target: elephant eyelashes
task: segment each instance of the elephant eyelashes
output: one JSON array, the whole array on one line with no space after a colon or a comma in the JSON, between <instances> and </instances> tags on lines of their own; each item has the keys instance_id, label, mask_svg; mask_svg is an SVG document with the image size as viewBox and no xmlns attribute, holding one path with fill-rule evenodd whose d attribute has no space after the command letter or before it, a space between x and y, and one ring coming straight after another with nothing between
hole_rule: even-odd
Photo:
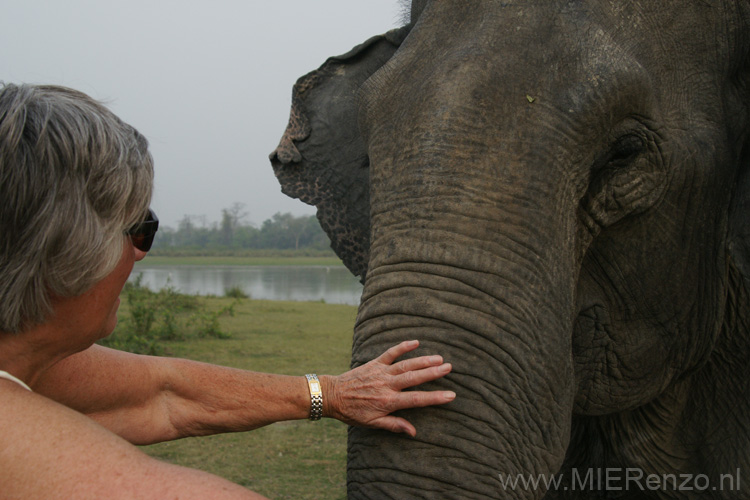
<instances>
[{"instance_id":1,"label":"elephant eyelashes","mask_svg":"<svg viewBox=\"0 0 750 500\"><path fill-rule=\"evenodd\" d=\"M646 146L642 137L634 135L629 135L620 138L611 149L603 166L612 166L617 167L624 166L630 163L646 150Z\"/></svg>"},{"instance_id":2,"label":"elephant eyelashes","mask_svg":"<svg viewBox=\"0 0 750 500\"><path fill-rule=\"evenodd\" d=\"M647 149L647 145L645 140L642 136L634 134L629 134L619 138L593 165L591 172L591 176L593 186L600 184L616 172L630 165L638 159Z\"/></svg>"}]
</instances>

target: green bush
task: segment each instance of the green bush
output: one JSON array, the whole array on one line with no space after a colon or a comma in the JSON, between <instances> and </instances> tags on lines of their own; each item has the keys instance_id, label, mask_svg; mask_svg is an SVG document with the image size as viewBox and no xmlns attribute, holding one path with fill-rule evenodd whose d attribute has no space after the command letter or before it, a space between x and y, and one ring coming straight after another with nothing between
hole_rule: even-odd
<instances>
[{"instance_id":1,"label":"green bush","mask_svg":"<svg viewBox=\"0 0 750 500\"><path fill-rule=\"evenodd\" d=\"M138 275L135 280L125 284L121 296L123 300L120 311L118 324L111 336L99 341L100 344L117 349L141 354L160 355L166 353L162 341L183 341L191 337L202 337L229 338L229 334L221 329L219 318L226 315L233 315L234 303L218 311L211 311L195 296L180 294L173 287L168 286L158 292L153 292L142 285L142 275Z\"/></svg>"},{"instance_id":2,"label":"green bush","mask_svg":"<svg viewBox=\"0 0 750 500\"><path fill-rule=\"evenodd\" d=\"M196 331L197 336L202 338L207 337L212 337L222 339L230 338L231 334L222 330L219 324L219 317L227 315L234 316L234 308L235 302L217 311L201 311L193 315L193 322L196 326Z\"/></svg>"},{"instance_id":3,"label":"green bush","mask_svg":"<svg viewBox=\"0 0 750 500\"><path fill-rule=\"evenodd\" d=\"M225 289L225 293L224 296L226 297L238 299L245 299L250 297L240 286L235 286L230 288Z\"/></svg>"}]
</instances>

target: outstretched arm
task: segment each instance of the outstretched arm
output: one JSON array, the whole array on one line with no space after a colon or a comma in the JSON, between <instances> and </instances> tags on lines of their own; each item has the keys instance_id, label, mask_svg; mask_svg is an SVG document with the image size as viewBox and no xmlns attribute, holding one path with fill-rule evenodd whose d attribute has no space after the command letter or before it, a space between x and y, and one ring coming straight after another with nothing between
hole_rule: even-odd
<instances>
[{"instance_id":1,"label":"outstretched arm","mask_svg":"<svg viewBox=\"0 0 750 500\"><path fill-rule=\"evenodd\" d=\"M277 421L308 418L310 410L310 397L307 382L303 376L276 375L240 370L186 360L136 355L93 345L87 350L70 357L51 368L33 386L34 390L91 417L107 428L135 444L147 444L184 437L251 430ZM401 390L444 376L452 368L438 356L427 356L396 362L397 358L417 347L418 342L405 342L392 348L375 360L340 376L320 376L323 393L323 414L353 425L376 427L414 435L416 431L406 420L390 415L395 411L406 408L447 403L456 396L452 392L442 391L425 392Z\"/></svg>"}]
</instances>

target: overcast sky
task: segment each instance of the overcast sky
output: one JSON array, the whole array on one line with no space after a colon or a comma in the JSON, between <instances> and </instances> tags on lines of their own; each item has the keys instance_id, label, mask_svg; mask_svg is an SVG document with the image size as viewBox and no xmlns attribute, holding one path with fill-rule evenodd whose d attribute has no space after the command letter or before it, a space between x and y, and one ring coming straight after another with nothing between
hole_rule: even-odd
<instances>
[{"instance_id":1,"label":"overcast sky","mask_svg":"<svg viewBox=\"0 0 750 500\"><path fill-rule=\"evenodd\" d=\"M73 87L107 103L114 112L149 138L156 165L154 208L164 224L174 227L184 215L206 216L209 223L220 219L221 210L237 202L246 204L247 222L260 223L275 213L314 214L316 209L282 195L267 156L276 146L287 124L292 86L298 77L320 66L327 57L345 53L353 46L399 25L402 12L398 0L149 0L110 1L102 0L4 0L0 22L0 80L12 83L49 83Z\"/></svg>"}]
</instances>

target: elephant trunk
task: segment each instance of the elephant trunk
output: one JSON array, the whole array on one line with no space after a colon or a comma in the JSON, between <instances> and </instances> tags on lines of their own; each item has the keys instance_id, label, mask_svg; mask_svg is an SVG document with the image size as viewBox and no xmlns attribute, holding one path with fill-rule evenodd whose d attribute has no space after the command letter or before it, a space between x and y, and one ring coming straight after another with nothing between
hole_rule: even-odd
<instances>
[{"instance_id":1,"label":"elephant trunk","mask_svg":"<svg viewBox=\"0 0 750 500\"><path fill-rule=\"evenodd\" d=\"M542 498L546 485L513 488L504 484L519 478L532 479L559 471L569 439L574 390L571 337L573 311L575 246L568 230L573 222L563 219L563 211L544 198L535 203L520 191L479 195L475 187L488 179L461 179L460 184L437 178L441 170L434 165L420 168L411 164L408 175L374 181L371 260L354 335L353 364L364 363L400 340L419 339L422 345L417 354L438 353L454 366L451 375L424 388L454 390L459 397L449 405L409 411L403 415L417 427L416 439L365 429L351 429L349 441L349 498L494 498ZM522 191L555 194L553 182L545 186L526 186ZM479 214L494 213L495 222L475 223Z\"/></svg>"}]
</instances>

